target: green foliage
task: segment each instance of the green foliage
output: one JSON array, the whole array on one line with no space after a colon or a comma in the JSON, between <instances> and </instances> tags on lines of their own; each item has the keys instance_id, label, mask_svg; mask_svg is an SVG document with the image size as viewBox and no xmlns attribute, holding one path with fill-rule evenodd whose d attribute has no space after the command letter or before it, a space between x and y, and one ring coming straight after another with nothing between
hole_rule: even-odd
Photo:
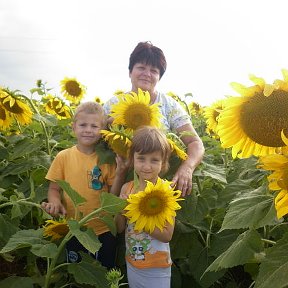
<instances>
[{"instance_id":1,"label":"green foliage","mask_svg":"<svg viewBox=\"0 0 288 288\"><path fill-rule=\"evenodd\" d=\"M232 159L230 151L222 148L218 140L207 135L205 120L201 115L191 116L193 124L203 140L206 151L204 160L194 173L192 194L180 202L182 209L177 212L175 231L170 245L173 263L172 270L172 288L200 287L209 288L232 287L279 288L288 286L288 259L287 255L288 229L286 218L277 219L274 204L275 195L268 190L267 179L268 172L257 168L257 158L253 157L246 159ZM71 131L71 119L59 120L53 115L47 114L42 108L42 100L30 100L30 105L35 108L32 123L24 127L15 126L9 131L0 132L0 287L37 287L54 288L75 285L82 287L107 287L111 284L106 277L107 270L84 253L80 263L65 263L64 245L74 235L92 254L100 249L100 243L98 238L91 229L84 228L85 223L95 216L100 217L110 228L112 233L116 234L113 216L125 207L126 202L108 193L101 193L101 207L78 221L68 220L69 232L65 237L53 242L48 238L43 238L43 224L51 217L42 210L40 204L47 196L47 182L44 178L52 160L58 151L71 146L75 143ZM76 207L87 201L70 187L69 183L60 180L59 184L67 193ZM101 155L100 160L104 163L114 163L114 154L103 141L95 149ZM119 237L119 265L123 274L125 270L123 238ZM171 170L164 176L170 180L181 162L175 157L170 159ZM31 90L41 98L48 90L42 86ZM184 107L188 108L184 100L179 99Z\"/></svg>"}]
</instances>

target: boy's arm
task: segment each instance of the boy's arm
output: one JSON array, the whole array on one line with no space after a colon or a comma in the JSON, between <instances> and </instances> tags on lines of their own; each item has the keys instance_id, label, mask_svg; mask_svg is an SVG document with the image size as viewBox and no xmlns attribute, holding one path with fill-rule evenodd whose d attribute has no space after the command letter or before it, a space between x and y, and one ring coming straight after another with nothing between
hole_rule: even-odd
<instances>
[{"instance_id":1,"label":"boy's arm","mask_svg":"<svg viewBox=\"0 0 288 288\"><path fill-rule=\"evenodd\" d=\"M53 216L66 215L66 210L61 201L61 189L59 185L55 182L53 182L51 181L49 185L48 192L48 204L47 202L43 202L41 205L44 210L48 213Z\"/></svg>"}]
</instances>

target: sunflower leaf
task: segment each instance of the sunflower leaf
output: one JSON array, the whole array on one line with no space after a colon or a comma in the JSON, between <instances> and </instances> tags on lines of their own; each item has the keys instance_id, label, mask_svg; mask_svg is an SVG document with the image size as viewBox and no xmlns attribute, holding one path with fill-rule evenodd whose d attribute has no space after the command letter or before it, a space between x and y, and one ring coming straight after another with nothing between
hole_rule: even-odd
<instances>
[{"instance_id":1,"label":"sunflower leaf","mask_svg":"<svg viewBox=\"0 0 288 288\"><path fill-rule=\"evenodd\" d=\"M227 213L224 218L220 232L221 230L227 229L231 229L252 228L256 229L267 225L275 223L276 215L273 199L273 196L267 195L257 195L251 193L235 199L230 204Z\"/></svg>"},{"instance_id":2,"label":"sunflower leaf","mask_svg":"<svg viewBox=\"0 0 288 288\"><path fill-rule=\"evenodd\" d=\"M117 214L118 213L126 207L127 203L127 201L116 196L110 193L104 192L102 192L100 198L101 204L101 208L105 211L113 214Z\"/></svg>"},{"instance_id":3,"label":"sunflower leaf","mask_svg":"<svg viewBox=\"0 0 288 288\"><path fill-rule=\"evenodd\" d=\"M81 254L82 260L80 263L73 263L69 264L68 268L68 272L73 275L73 276L77 283L82 284L94 285L92 286L95 287L109 287L109 284L105 276L107 271L105 268L95 261L91 261L92 258L87 255L86 256L85 253Z\"/></svg>"},{"instance_id":4,"label":"sunflower leaf","mask_svg":"<svg viewBox=\"0 0 288 288\"><path fill-rule=\"evenodd\" d=\"M73 236L75 236L78 240L87 250L93 254L94 254L100 249L101 245L101 244L94 232L91 228L89 228L85 231L83 231L80 229L81 227L77 221L75 220L68 220L68 224L71 232Z\"/></svg>"},{"instance_id":5,"label":"sunflower leaf","mask_svg":"<svg viewBox=\"0 0 288 288\"><path fill-rule=\"evenodd\" d=\"M63 180L56 180L57 184L65 191L72 201L75 207L79 206L81 204L86 202L86 199L83 197L71 187L69 183Z\"/></svg>"},{"instance_id":6,"label":"sunflower leaf","mask_svg":"<svg viewBox=\"0 0 288 288\"><path fill-rule=\"evenodd\" d=\"M253 230L248 230L238 236L237 238L228 249L217 258L215 260L206 270L204 274L208 271L216 271L220 270L224 268L229 268L249 262L263 252L263 244L261 240L261 237L257 231Z\"/></svg>"},{"instance_id":7,"label":"sunflower leaf","mask_svg":"<svg viewBox=\"0 0 288 288\"><path fill-rule=\"evenodd\" d=\"M267 250L266 256L260 265L259 276L258 276L255 284L255 288L268 288L272 287L276 288L287 287L288 283L287 277L288 269L288 257L287 253L288 245L288 233L286 233L281 240L280 240L272 247Z\"/></svg>"}]
</instances>

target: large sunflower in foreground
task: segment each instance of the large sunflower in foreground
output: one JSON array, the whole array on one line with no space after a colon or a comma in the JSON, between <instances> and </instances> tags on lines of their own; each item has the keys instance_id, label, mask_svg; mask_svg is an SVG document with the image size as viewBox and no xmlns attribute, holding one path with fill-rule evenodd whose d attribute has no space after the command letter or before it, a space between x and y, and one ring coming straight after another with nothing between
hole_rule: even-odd
<instances>
[{"instance_id":1,"label":"large sunflower in foreground","mask_svg":"<svg viewBox=\"0 0 288 288\"><path fill-rule=\"evenodd\" d=\"M129 219L129 223L135 223L135 230L140 231L145 231L148 233L152 233L156 227L162 231L168 221L172 225L174 222L174 218L176 215L175 209L176 211L182 207L176 202L183 199L180 198L181 192L180 190L174 190L171 186L171 182L158 178L158 179L155 185L147 180L147 185L144 191L137 192L136 194L130 194L127 200L129 204L124 209L128 211L124 215Z\"/></svg>"},{"instance_id":2,"label":"large sunflower in foreground","mask_svg":"<svg viewBox=\"0 0 288 288\"><path fill-rule=\"evenodd\" d=\"M272 172L268 177L269 185L269 189L275 191L280 191L275 198L275 206L277 213L277 217L280 218L287 214L288 214L288 156L275 154L271 155L264 156L259 158L259 163L260 161L259 167Z\"/></svg>"},{"instance_id":3,"label":"large sunflower in foreground","mask_svg":"<svg viewBox=\"0 0 288 288\"><path fill-rule=\"evenodd\" d=\"M57 97L51 96L53 95L48 95L42 98L45 101L44 108L46 111L46 112L56 116L59 119L66 119L71 118L70 109L62 100Z\"/></svg>"},{"instance_id":4,"label":"large sunflower in foreground","mask_svg":"<svg viewBox=\"0 0 288 288\"><path fill-rule=\"evenodd\" d=\"M218 122L217 131L221 141L223 149L232 147L232 157L246 158L253 155L258 156L262 156L275 153L286 149L285 144L281 138L281 131L283 130L285 135L288 135L288 70L282 70L284 81L280 80L276 80L273 85L266 84L264 79L253 76L249 77L256 85L247 87L237 83L232 83L233 88L240 93L241 97L230 97L225 100L225 109L220 113Z\"/></svg>"},{"instance_id":5,"label":"large sunflower in foreground","mask_svg":"<svg viewBox=\"0 0 288 288\"><path fill-rule=\"evenodd\" d=\"M86 87L76 80L76 78L69 78L66 77L60 82L61 86L61 91L66 99L75 104L78 104L84 96L86 92Z\"/></svg>"},{"instance_id":6,"label":"large sunflower in foreground","mask_svg":"<svg viewBox=\"0 0 288 288\"><path fill-rule=\"evenodd\" d=\"M111 112L110 116L114 119L112 124L117 124L122 125L135 131L139 127L145 125L157 127L161 127L161 115L159 107L159 103L150 104L150 96L149 92L143 92L139 87L138 93L132 92L125 94L121 94L117 95L119 102L115 104L111 105Z\"/></svg>"},{"instance_id":7,"label":"large sunflower in foreground","mask_svg":"<svg viewBox=\"0 0 288 288\"><path fill-rule=\"evenodd\" d=\"M112 125L109 130L102 130L100 131L103 136L103 138L108 144L111 149L117 154L125 158L128 156L128 152L131 145L131 140L133 136L131 131L123 128L123 127L116 125Z\"/></svg>"},{"instance_id":8,"label":"large sunflower in foreground","mask_svg":"<svg viewBox=\"0 0 288 288\"><path fill-rule=\"evenodd\" d=\"M44 229L43 234L44 237L51 237L52 242L53 241L63 238L69 231L69 228L66 219L62 219L58 221L52 220L47 220L45 226L42 228Z\"/></svg>"},{"instance_id":9,"label":"large sunflower in foreground","mask_svg":"<svg viewBox=\"0 0 288 288\"><path fill-rule=\"evenodd\" d=\"M12 117L22 125L25 125L31 123L33 114L29 106L29 105L26 104L24 99L20 96L13 92L7 89L0 88L0 103L3 110L3 107L6 111L6 120L8 120L9 116ZM2 112L2 117L4 116L5 117L3 113ZM8 121L5 122L8 123Z\"/></svg>"}]
</instances>

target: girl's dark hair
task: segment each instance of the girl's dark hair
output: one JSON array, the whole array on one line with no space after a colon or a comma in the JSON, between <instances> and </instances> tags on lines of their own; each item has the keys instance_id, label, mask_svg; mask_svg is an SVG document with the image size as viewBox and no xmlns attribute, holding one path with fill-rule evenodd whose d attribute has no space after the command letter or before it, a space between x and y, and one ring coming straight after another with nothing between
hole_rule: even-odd
<instances>
[{"instance_id":1,"label":"girl's dark hair","mask_svg":"<svg viewBox=\"0 0 288 288\"><path fill-rule=\"evenodd\" d=\"M134 49L130 56L128 69L129 67L129 72L131 73L133 68L136 63L141 63L150 65L159 69L160 73L160 80L166 70L167 65L165 57L163 51L159 48L153 45L151 42L147 41L148 42L139 42L135 48Z\"/></svg>"},{"instance_id":2,"label":"girl's dark hair","mask_svg":"<svg viewBox=\"0 0 288 288\"><path fill-rule=\"evenodd\" d=\"M132 144L129 151L129 161L132 165L133 161L134 153L136 152L140 154L152 153L157 151L161 151L163 163L162 168L162 173L167 171L169 167L169 159L171 152L171 147L168 141L164 132L157 128L149 126L142 126L136 130L132 139Z\"/></svg>"}]
</instances>

